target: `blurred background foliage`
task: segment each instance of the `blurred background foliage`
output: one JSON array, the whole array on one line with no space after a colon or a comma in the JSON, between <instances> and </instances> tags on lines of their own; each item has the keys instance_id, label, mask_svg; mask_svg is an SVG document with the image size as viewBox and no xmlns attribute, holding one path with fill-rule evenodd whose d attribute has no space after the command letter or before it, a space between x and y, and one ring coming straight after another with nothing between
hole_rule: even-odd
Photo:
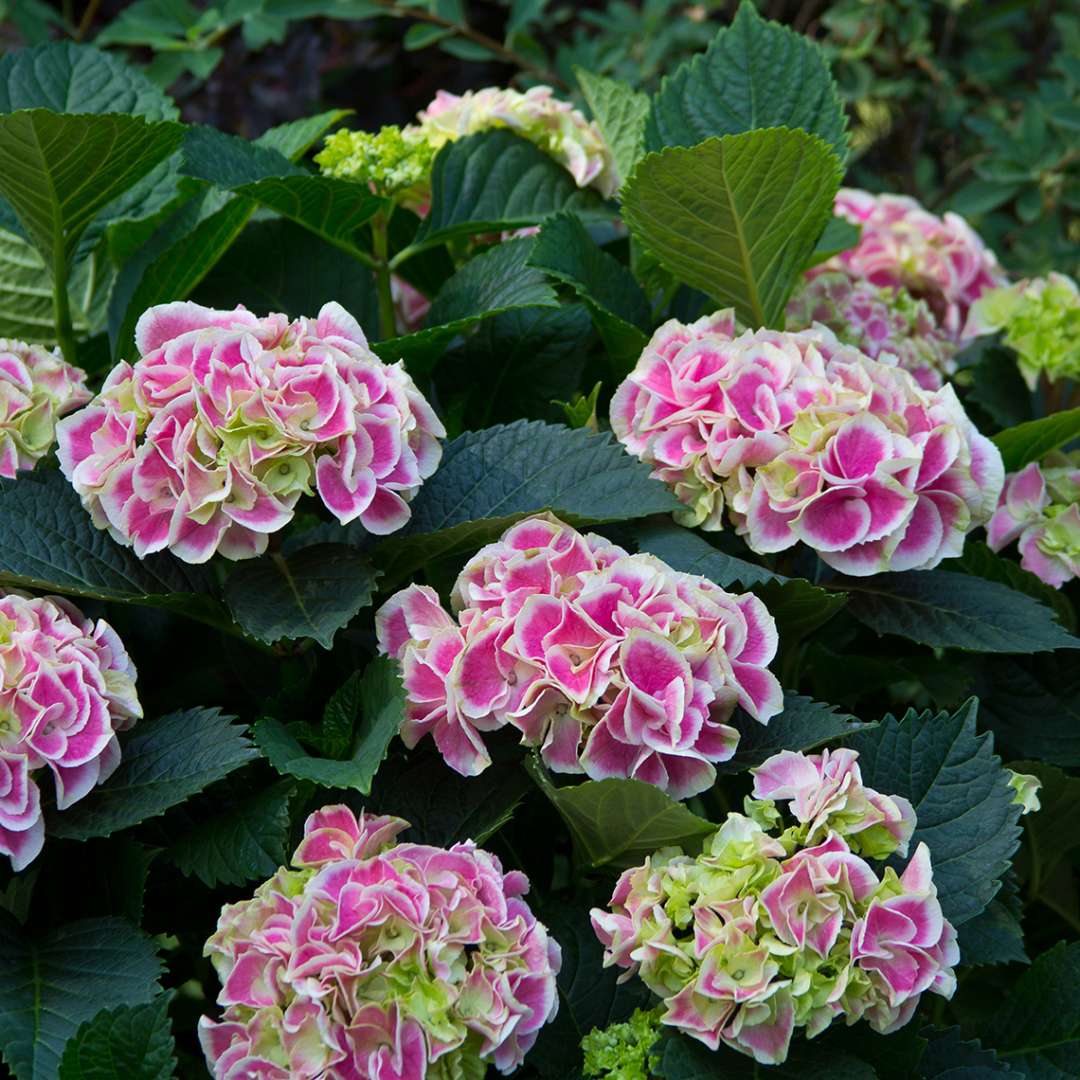
<instances>
[{"instance_id":1,"label":"blurred background foliage","mask_svg":"<svg viewBox=\"0 0 1080 1080\"><path fill-rule=\"evenodd\" d=\"M676 0L593 0L571 4L557 0L258 0L0 0L3 48L67 36L125 53L177 99L185 119L251 137L274 125L332 107L349 107L359 128L406 122L442 88L456 91L511 82L521 87L545 81L580 102L574 71L579 66L651 90L687 56L702 49L734 12L736 1L687 3ZM826 49L849 110L854 152L849 184L911 194L937 213L955 209L971 221L1014 275L1080 271L1080 5L1070 0L761 0L761 12L819 40Z\"/></svg>"}]
</instances>

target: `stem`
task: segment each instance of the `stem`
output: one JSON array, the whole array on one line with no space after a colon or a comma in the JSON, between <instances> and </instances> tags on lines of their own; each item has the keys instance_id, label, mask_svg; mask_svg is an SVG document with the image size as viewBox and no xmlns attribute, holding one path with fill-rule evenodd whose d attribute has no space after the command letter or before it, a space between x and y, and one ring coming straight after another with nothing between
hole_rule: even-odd
<instances>
[{"instance_id":1,"label":"stem","mask_svg":"<svg viewBox=\"0 0 1080 1080\"><path fill-rule=\"evenodd\" d=\"M391 283L391 264L388 259L388 219L386 213L378 212L371 223L375 264L374 268L380 318L381 338L387 340L396 336L397 330Z\"/></svg>"},{"instance_id":2,"label":"stem","mask_svg":"<svg viewBox=\"0 0 1080 1080\"><path fill-rule=\"evenodd\" d=\"M446 28L456 34L469 40L493 53L504 61L532 74L549 84L565 90L570 88L555 72L539 67L525 57L485 34L463 23L458 23L429 10L410 7L404 7L392 2L382 4L387 14L399 18L413 18Z\"/></svg>"},{"instance_id":3,"label":"stem","mask_svg":"<svg viewBox=\"0 0 1080 1080\"><path fill-rule=\"evenodd\" d=\"M89 0L80 21L75 34L75 41L79 42L83 41L93 22L95 16L101 4L101 0Z\"/></svg>"},{"instance_id":4,"label":"stem","mask_svg":"<svg viewBox=\"0 0 1080 1080\"><path fill-rule=\"evenodd\" d=\"M56 338L66 362L72 365L76 364L76 342L71 317L68 289L68 265L62 237L58 235L54 242L53 265L53 304Z\"/></svg>"}]
</instances>

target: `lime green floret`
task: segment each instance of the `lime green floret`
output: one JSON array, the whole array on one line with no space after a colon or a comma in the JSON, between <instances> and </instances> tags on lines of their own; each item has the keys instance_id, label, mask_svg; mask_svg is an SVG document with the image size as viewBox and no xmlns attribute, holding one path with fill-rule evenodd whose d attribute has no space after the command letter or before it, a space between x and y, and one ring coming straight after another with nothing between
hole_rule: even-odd
<instances>
[{"instance_id":1,"label":"lime green floret","mask_svg":"<svg viewBox=\"0 0 1080 1080\"><path fill-rule=\"evenodd\" d=\"M429 177L435 149L418 129L409 127L383 126L378 133L342 130L328 136L323 150L314 158L324 175L370 184L377 194L391 196L426 183Z\"/></svg>"},{"instance_id":2,"label":"lime green floret","mask_svg":"<svg viewBox=\"0 0 1080 1080\"><path fill-rule=\"evenodd\" d=\"M629 1021L612 1025L604 1029L595 1029L584 1037L581 1044L584 1052L584 1075L592 1077L602 1077L606 1080L647 1080L659 1067L659 1056L651 1051L659 1037L659 1008L651 1011L635 1010Z\"/></svg>"}]
</instances>

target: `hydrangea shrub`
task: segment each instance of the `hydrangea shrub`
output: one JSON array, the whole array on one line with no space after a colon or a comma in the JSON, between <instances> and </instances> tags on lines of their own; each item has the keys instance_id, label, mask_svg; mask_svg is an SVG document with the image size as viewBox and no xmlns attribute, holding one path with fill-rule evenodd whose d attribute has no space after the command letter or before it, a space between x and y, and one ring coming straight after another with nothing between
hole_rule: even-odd
<instances>
[{"instance_id":1,"label":"hydrangea shrub","mask_svg":"<svg viewBox=\"0 0 1080 1080\"><path fill-rule=\"evenodd\" d=\"M185 121L161 79L232 49L236 12L204 18L149 75L119 53L142 31L136 4L92 44L57 38L0 60L0 731L0 1070L18 1080L145 1074L160 1079L477 1080L497 1072L527 1079L696 1080L709 1076L1061 1075L1076 1057L1080 957L1073 878L1079 802L1080 399L1075 384L1076 272L1039 215L1068 211L1069 74L1063 67L1018 116L1004 174L1001 144L952 171L921 136L896 169L868 146L859 72L891 56L889 34L865 57L818 48L854 34L835 6L814 13L812 38L768 21L747 1L730 20L719 4L585 12L520 3L458 31L479 5L386 4L330 34L284 31L297 6L244 12L244 35L282 41L264 57L301 57L306 79L288 79L290 120L253 139ZM328 106L356 84L382 89L344 110L301 117L305 80L317 81L329 41L359 72L325 93ZM382 99L401 70L390 15L409 20L406 48L434 42L463 63L410 69L410 103ZM929 20L963 43L993 21L978 3ZM657 81L654 58L689 29L709 49ZM621 53L598 46L625 19L654 27ZM550 28L575 61L547 72L541 41ZM921 63L921 0L901 20ZM379 74L351 35L379 40ZM1059 11L1046 50L1070 32ZM843 93L828 67L841 54Z\"/></svg>"}]
</instances>

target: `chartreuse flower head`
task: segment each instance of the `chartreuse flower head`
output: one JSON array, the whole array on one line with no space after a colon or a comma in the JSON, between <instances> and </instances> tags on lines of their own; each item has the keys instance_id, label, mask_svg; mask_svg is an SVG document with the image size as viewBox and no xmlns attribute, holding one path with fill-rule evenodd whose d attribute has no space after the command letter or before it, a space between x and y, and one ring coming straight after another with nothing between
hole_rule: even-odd
<instances>
[{"instance_id":1,"label":"chartreuse flower head","mask_svg":"<svg viewBox=\"0 0 1080 1080\"><path fill-rule=\"evenodd\" d=\"M426 204L431 164L437 148L418 127L383 126L378 133L342 129L327 136L324 147L314 159L327 176L367 183L376 194L397 199L405 204Z\"/></svg>"},{"instance_id":2,"label":"chartreuse flower head","mask_svg":"<svg viewBox=\"0 0 1080 1080\"><path fill-rule=\"evenodd\" d=\"M584 1056L583 1073L588 1077L596 1077L605 1080L646 1080L655 1075L659 1066L659 1055L652 1051L660 1036L660 1010L645 1011L638 1008L628 1021L611 1025L603 1029L596 1029L586 1034L581 1043Z\"/></svg>"},{"instance_id":3,"label":"chartreuse flower head","mask_svg":"<svg viewBox=\"0 0 1080 1080\"><path fill-rule=\"evenodd\" d=\"M252 558L266 550L269 535L288 525L302 496L315 494L343 525L357 519L369 533L383 535L401 528L410 519L409 501L439 464L444 428L401 364L386 365L371 351L360 325L337 303L324 304L317 317L292 320L278 313L259 317L242 308L215 311L192 302L177 302L149 308L136 323L135 341L141 357L133 365L118 363L91 405L59 422L59 464L98 526L142 556L167 548L184 561L201 564L218 552L230 559Z\"/></svg>"},{"instance_id":4,"label":"chartreuse flower head","mask_svg":"<svg viewBox=\"0 0 1080 1080\"><path fill-rule=\"evenodd\" d=\"M680 799L706 789L716 777L713 763L731 758L739 735L728 722L737 703L762 724L782 708L780 684L768 668L778 646L775 621L754 594L732 595L705 578L678 572L649 554L631 555L599 536L579 532L548 514L520 521L466 564L451 593L456 620L429 587L412 585L391 597L375 616L380 650L400 661L409 704L400 735L409 747L430 734L450 765L464 775L476 775L490 763L482 734L511 724L554 771L584 773L595 779L629 777L657 785Z\"/></svg>"},{"instance_id":5,"label":"chartreuse flower head","mask_svg":"<svg viewBox=\"0 0 1080 1080\"><path fill-rule=\"evenodd\" d=\"M989 546L997 552L1017 539L1023 568L1035 574L1045 583L1058 588L1080 575L1080 450L1067 453L1054 451L1040 462L1031 462L1018 472L1008 476L997 509L987 527Z\"/></svg>"},{"instance_id":6,"label":"chartreuse flower head","mask_svg":"<svg viewBox=\"0 0 1080 1080\"><path fill-rule=\"evenodd\" d=\"M515 1070L558 1007L555 978L560 966L560 950L522 898L529 883L519 871L504 873L497 859L468 841L446 849L395 841L407 823L398 818L356 816L344 806L329 806L309 816L291 870L283 869L256 890L253 899L226 906L205 949L221 979L222 1020L202 1019L199 1037L215 1080L310 1080L333 1077L354 1080L480 1080L490 1062L505 1074Z\"/></svg>"},{"instance_id":7,"label":"chartreuse flower head","mask_svg":"<svg viewBox=\"0 0 1080 1080\"><path fill-rule=\"evenodd\" d=\"M1074 280L1065 275L1051 272L1046 278L1036 278L992 290L981 297L972 310L968 324L969 335L1001 331L1005 344L1016 351L1019 368L1029 386L1034 388L1042 372L1052 382L1062 378L1076 379L1080 374L1080 289Z\"/></svg>"},{"instance_id":8,"label":"chartreuse flower head","mask_svg":"<svg viewBox=\"0 0 1080 1080\"><path fill-rule=\"evenodd\" d=\"M958 954L955 930L942 915L932 878L928 848L920 843L901 876L889 867L880 878L863 856L878 858L906 851L915 821L908 802L864 787L853 750L816 755L777 753L755 771L755 801L747 801L751 816L732 813L696 858L668 848L622 874L607 909L593 909L593 926L605 949L605 963L636 973L661 1000L661 1020L715 1049L723 1043L768 1065L784 1062L796 1027L812 1038L841 1016L850 1024L864 1017L875 1030L886 1034L908 1023L924 991L951 997ZM787 829L775 799L785 803L794 821Z\"/></svg>"},{"instance_id":9,"label":"chartreuse flower head","mask_svg":"<svg viewBox=\"0 0 1080 1080\"><path fill-rule=\"evenodd\" d=\"M87 389L85 372L65 362L57 350L13 340L0 339L0 477L13 478L18 470L31 469L54 446L56 421L62 416L89 401L92 395Z\"/></svg>"},{"instance_id":10,"label":"chartreuse flower head","mask_svg":"<svg viewBox=\"0 0 1080 1080\"><path fill-rule=\"evenodd\" d=\"M39 783L47 771L51 774L57 809L62 811L84 797L118 767L122 755L115 733L130 728L143 713L135 689L136 670L114 629L105 621L88 619L68 601L58 597L31 598L14 592L0 598L0 855L9 856L14 870L21 870L41 853L45 831Z\"/></svg>"}]
</instances>

